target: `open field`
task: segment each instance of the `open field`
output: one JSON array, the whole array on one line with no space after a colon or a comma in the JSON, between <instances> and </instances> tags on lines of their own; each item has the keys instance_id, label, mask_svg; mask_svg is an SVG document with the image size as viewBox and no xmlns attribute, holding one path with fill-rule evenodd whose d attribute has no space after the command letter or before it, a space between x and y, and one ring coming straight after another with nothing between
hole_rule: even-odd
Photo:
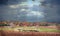
<instances>
[{"instance_id":1,"label":"open field","mask_svg":"<svg viewBox=\"0 0 60 36\"><path fill-rule=\"evenodd\" d=\"M55 26L42 26L38 27L32 26L34 27L29 27L23 26L25 27L16 27L12 28L8 27L0 28L0 36L60 36L60 30ZM31 31L32 30L34 31ZM35 32L35 30L36 30L36 31ZM37 31L39 32L36 32Z\"/></svg>"},{"instance_id":2,"label":"open field","mask_svg":"<svg viewBox=\"0 0 60 36\"><path fill-rule=\"evenodd\" d=\"M34 27L36 26L30 27L25 27L27 26L23 27L16 27L12 28L8 27L0 28L0 30L4 30L8 31L8 30L12 31L16 31L20 32L18 31L22 32L25 31L23 32L27 32L31 30L35 30L39 32L60 32L60 29L54 26L46 26Z\"/></svg>"},{"instance_id":3,"label":"open field","mask_svg":"<svg viewBox=\"0 0 60 36\"><path fill-rule=\"evenodd\" d=\"M7 31L1 31L0 34L0 36L60 36L60 33L57 33L53 32L55 33L51 32L19 32Z\"/></svg>"}]
</instances>

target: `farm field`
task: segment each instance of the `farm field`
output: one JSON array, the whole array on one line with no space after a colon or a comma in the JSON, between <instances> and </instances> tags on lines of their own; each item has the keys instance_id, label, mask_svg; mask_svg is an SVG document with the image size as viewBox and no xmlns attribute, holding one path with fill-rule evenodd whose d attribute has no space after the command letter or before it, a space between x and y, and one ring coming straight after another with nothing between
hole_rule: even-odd
<instances>
[{"instance_id":1,"label":"farm field","mask_svg":"<svg viewBox=\"0 0 60 36\"><path fill-rule=\"evenodd\" d=\"M13 27L15 28L6 27L2 28L4 27L0 28L0 36L60 36L60 30L57 29L58 25L57 27L55 26L45 26L35 27L37 26L28 27L24 26L26 27ZM34 31L31 31L32 30ZM36 32L37 31L39 32Z\"/></svg>"},{"instance_id":2,"label":"farm field","mask_svg":"<svg viewBox=\"0 0 60 36\"><path fill-rule=\"evenodd\" d=\"M60 36L60 33L56 33L50 32L19 32L7 31L4 31L0 32L1 33L0 36Z\"/></svg>"},{"instance_id":3,"label":"farm field","mask_svg":"<svg viewBox=\"0 0 60 36\"><path fill-rule=\"evenodd\" d=\"M60 36L60 30L55 26L43 26L37 27L35 26L29 27L23 26L25 27L13 27L15 28L8 27L0 28L0 36L33 36L31 35L36 36Z\"/></svg>"},{"instance_id":4,"label":"farm field","mask_svg":"<svg viewBox=\"0 0 60 36\"><path fill-rule=\"evenodd\" d=\"M0 30L9 31L7 30L13 31L24 32L29 32L31 29L32 33L34 29L36 32L60 32L59 28L55 26L46 26L34 27L36 26L29 27L25 26L23 27L12 27L14 28L8 27L0 28Z\"/></svg>"}]
</instances>

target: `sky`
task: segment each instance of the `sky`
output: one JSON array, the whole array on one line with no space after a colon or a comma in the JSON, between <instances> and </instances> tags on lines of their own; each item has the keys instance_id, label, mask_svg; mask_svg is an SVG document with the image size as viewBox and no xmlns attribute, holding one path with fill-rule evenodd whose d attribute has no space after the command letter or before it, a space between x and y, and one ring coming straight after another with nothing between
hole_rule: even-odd
<instances>
[{"instance_id":1,"label":"sky","mask_svg":"<svg viewBox=\"0 0 60 36\"><path fill-rule=\"evenodd\" d=\"M53 22L60 23L60 0L0 0L0 21L18 21L25 22L23 21L32 22Z\"/></svg>"}]
</instances>

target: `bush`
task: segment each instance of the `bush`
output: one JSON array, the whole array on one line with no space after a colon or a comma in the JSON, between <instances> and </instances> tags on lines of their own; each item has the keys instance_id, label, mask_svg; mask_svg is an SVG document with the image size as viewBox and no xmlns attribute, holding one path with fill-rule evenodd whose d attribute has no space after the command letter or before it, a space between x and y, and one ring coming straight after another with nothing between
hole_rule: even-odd
<instances>
[{"instance_id":1,"label":"bush","mask_svg":"<svg viewBox=\"0 0 60 36\"><path fill-rule=\"evenodd\" d=\"M9 26L11 25L5 24L0 24L0 26Z\"/></svg>"}]
</instances>

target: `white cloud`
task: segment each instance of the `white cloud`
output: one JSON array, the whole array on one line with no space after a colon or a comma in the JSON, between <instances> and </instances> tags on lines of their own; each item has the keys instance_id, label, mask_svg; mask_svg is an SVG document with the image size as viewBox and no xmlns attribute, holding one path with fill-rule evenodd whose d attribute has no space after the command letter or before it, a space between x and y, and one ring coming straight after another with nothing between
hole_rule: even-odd
<instances>
[{"instance_id":1,"label":"white cloud","mask_svg":"<svg viewBox=\"0 0 60 36\"><path fill-rule=\"evenodd\" d=\"M30 4L27 2L23 2L19 5L29 7L33 7L33 3L31 4Z\"/></svg>"},{"instance_id":2,"label":"white cloud","mask_svg":"<svg viewBox=\"0 0 60 36\"><path fill-rule=\"evenodd\" d=\"M44 17L44 13L42 12L34 11L32 11L28 13L27 16L35 16L40 17Z\"/></svg>"},{"instance_id":3,"label":"white cloud","mask_svg":"<svg viewBox=\"0 0 60 36\"><path fill-rule=\"evenodd\" d=\"M18 8L20 6L18 5L11 5L8 7L13 8Z\"/></svg>"},{"instance_id":4,"label":"white cloud","mask_svg":"<svg viewBox=\"0 0 60 36\"><path fill-rule=\"evenodd\" d=\"M30 12L32 10L26 9L21 9L20 12L26 11L24 12Z\"/></svg>"},{"instance_id":5,"label":"white cloud","mask_svg":"<svg viewBox=\"0 0 60 36\"><path fill-rule=\"evenodd\" d=\"M9 5L10 8L14 8L25 7L30 7L34 5L30 4L32 5L27 4L29 3L23 2L22 3L14 5Z\"/></svg>"},{"instance_id":6,"label":"white cloud","mask_svg":"<svg viewBox=\"0 0 60 36\"><path fill-rule=\"evenodd\" d=\"M22 9L19 11L26 11L26 9Z\"/></svg>"},{"instance_id":7,"label":"white cloud","mask_svg":"<svg viewBox=\"0 0 60 36\"><path fill-rule=\"evenodd\" d=\"M38 6L42 4L39 2L21 2L20 4L10 5L9 6L10 8L14 8L25 7L33 7L34 5Z\"/></svg>"}]
</instances>

